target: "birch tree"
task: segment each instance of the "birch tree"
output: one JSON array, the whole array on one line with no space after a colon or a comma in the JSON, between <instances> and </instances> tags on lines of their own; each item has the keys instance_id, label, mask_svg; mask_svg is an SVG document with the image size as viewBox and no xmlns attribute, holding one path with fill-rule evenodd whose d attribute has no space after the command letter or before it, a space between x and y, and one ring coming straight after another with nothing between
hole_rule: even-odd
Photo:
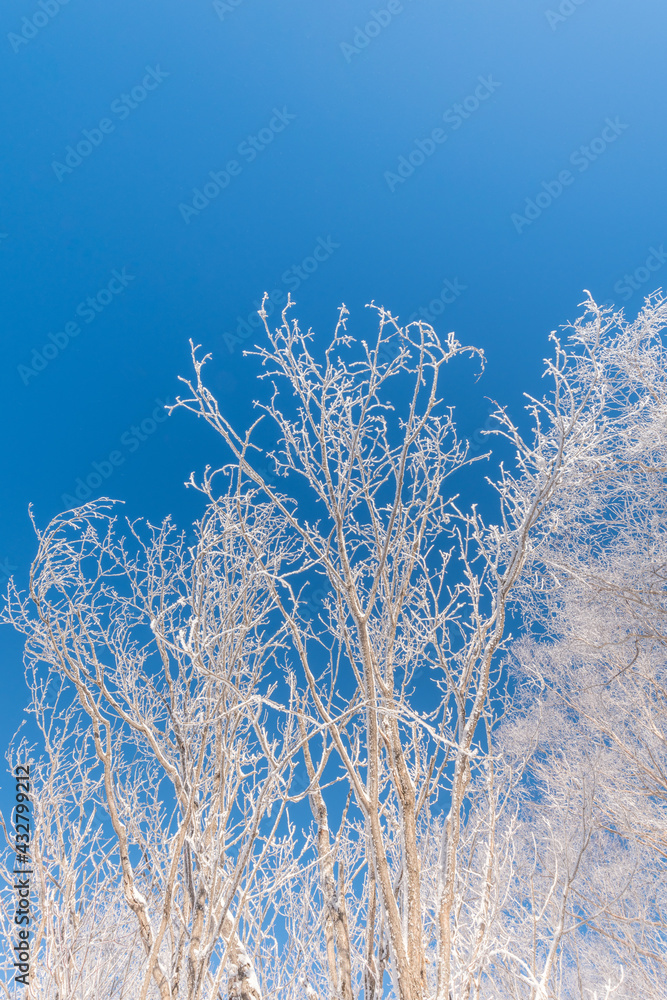
<instances>
[{"instance_id":1,"label":"birch tree","mask_svg":"<svg viewBox=\"0 0 667 1000\"><path fill-rule=\"evenodd\" d=\"M56 955L58 975L44 965L51 995L86 998L86 960L109 970L107 996L118 996L121 965L127 994L138 997L342 1000L496 1000L657 999L664 979L664 672L661 659L664 461L655 434L664 424L663 302L652 298L634 326L586 300L584 316L553 343L544 398L529 398L526 431L499 405L492 416L512 460L495 472L460 436L446 397L448 380L484 364L481 352L420 322L403 327L386 309L373 307L378 325L372 340L353 339L345 306L328 346L300 329L287 307L276 331L267 325L254 354L266 389L256 422L247 431L235 426L205 383L207 356L192 344L194 373L175 405L206 421L222 438L224 458L189 479L205 508L191 552L169 523L157 529L130 524L124 541L106 505L89 505L58 518L42 533L28 596L11 591L7 618L25 633L33 706L46 743L40 779L49 803L38 834L63 869L66 891L39 902L45 916L44 954ZM71 919L71 908L91 915L104 897L123 928L123 947ZM108 809L102 832L76 822L82 795ZM461 495L486 488L485 509L495 488L498 508L490 519ZM54 761L76 745L80 762L58 786ZM538 632L517 644L507 628L510 610ZM56 680L59 702L49 707L43 698L45 665ZM73 832L52 837L63 815Z\"/></svg>"},{"instance_id":2,"label":"birch tree","mask_svg":"<svg viewBox=\"0 0 667 1000\"><path fill-rule=\"evenodd\" d=\"M570 929L584 925L587 933L577 941L590 969L609 966L612 957L623 978L615 997L663 997L666 968L665 863L667 856L667 680L665 669L665 587L667 504L667 355L663 339L667 308L662 295L649 296L637 319L629 322L620 311L598 308L590 297L569 338L584 347L575 365L564 358L559 378L571 387L571 399L583 404L593 425L588 447L563 478L552 501L548 529L536 544L519 594L525 620L533 629L513 648L514 669L526 687L525 712L518 712L511 726L515 743L532 729L540 754L532 759L530 771L554 802L571 783L567 772L578 771L577 787L587 790L591 850L596 860L583 863L576 906L569 908ZM545 457L554 414L543 409L545 434L542 452ZM599 885L604 872L611 873L607 902L601 906ZM515 489L525 488L518 478Z\"/></svg>"},{"instance_id":3,"label":"birch tree","mask_svg":"<svg viewBox=\"0 0 667 1000\"><path fill-rule=\"evenodd\" d=\"M18 738L8 757L11 768L32 759L30 778L34 794L31 824L40 834L32 839L29 863L20 866L30 870L33 912L38 916L37 926L32 928L30 954L42 956L38 964L32 964L31 994L47 998L131 998L137 995L140 983L138 954L141 949L138 931L129 920L118 882L113 878L114 852L107 826L101 821L103 789L98 767L70 705L57 721L47 712L53 723L44 733L44 753L40 761L35 759L36 748ZM13 893L10 888L15 879L8 877L15 865L8 849L3 852L3 874L7 887L2 895L0 918L6 956L12 955L16 939ZM49 696L41 683L36 686L35 696L41 702ZM2 986L4 996L16 995L5 981ZM8 844L13 840L6 825L3 830Z\"/></svg>"},{"instance_id":4,"label":"birch tree","mask_svg":"<svg viewBox=\"0 0 667 1000\"><path fill-rule=\"evenodd\" d=\"M505 644L507 606L537 537L544 533L552 499L568 469L585 455L595 423L584 401L570 399L562 349L547 370L556 382L548 449L533 404L534 440L526 444L502 408L495 414L501 430L512 439L525 475L520 490L505 472L497 484L500 498L500 524L487 525L475 506L464 509L457 504L455 479L474 461L438 395L446 366L467 354L480 355L450 334L444 346L426 323L405 327L380 307L376 340L356 346L347 332L347 312L343 306L333 340L316 361L312 333L302 333L285 310L279 330L266 329L267 343L256 352L273 387L270 400L259 407L274 425L278 442L270 458L290 490L289 497L266 482L253 463L253 428L243 436L234 429L203 381L204 358L192 347L196 379L187 383L191 395L176 402L204 418L224 439L234 461L239 505L248 489L259 489L280 515L302 553L289 578L266 572L305 681L301 711L327 733L316 762L306 742L311 802L317 829L327 936L328 990L334 995L349 996L350 945L346 875L338 860L338 890L328 858L335 856L321 796L322 767L335 756L351 799L348 830L353 816L364 852L357 871L365 874L355 905L365 920L353 992L362 986L369 997L383 992L377 963L387 966L394 995L402 1000L480 996L497 867L496 833L504 795L494 785L493 727L498 714L499 656ZM303 613L305 577L315 572L324 577L329 594L318 623ZM465 833L475 794L477 833L469 844ZM465 864L471 852L481 867L472 878ZM485 794L472 793L481 781Z\"/></svg>"},{"instance_id":5,"label":"birch tree","mask_svg":"<svg viewBox=\"0 0 667 1000\"><path fill-rule=\"evenodd\" d=\"M62 515L38 535L39 548L25 598L12 589L6 616L24 634L33 712L44 737L44 759L34 767L38 807L34 857L38 873L37 965L31 989L34 997L107 997L214 998L223 993L245 1000L259 1000L259 985L251 953L274 921L266 881L277 891L294 873L293 829L286 812L296 732L287 695L280 707L280 721L271 718L277 676L269 683L270 666L280 645L280 634L265 635L272 600L236 526L235 511L220 503L200 522L197 544L189 551L169 521L157 528L130 523L125 539L104 502ZM245 517L245 534L270 567L278 550L285 559L279 526L260 502ZM101 809L106 820L101 828L95 821Z\"/></svg>"},{"instance_id":6,"label":"birch tree","mask_svg":"<svg viewBox=\"0 0 667 1000\"><path fill-rule=\"evenodd\" d=\"M605 780L610 821L667 859L667 715L665 662L667 598L667 354L661 335L667 316L666 303L658 296L649 298L637 320L631 323L613 310L597 310L575 325L575 334L582 339L598 336L602 344L598 361L602 411L588 460L575 468L554 503L553 526L533 557L544 584L540 590L523 588L522 599L532 619L556 645L548 651L537 645L522 646L521 659L535 658L536 672L607 748L613 763Z\"/></svg>"}]
</instances>

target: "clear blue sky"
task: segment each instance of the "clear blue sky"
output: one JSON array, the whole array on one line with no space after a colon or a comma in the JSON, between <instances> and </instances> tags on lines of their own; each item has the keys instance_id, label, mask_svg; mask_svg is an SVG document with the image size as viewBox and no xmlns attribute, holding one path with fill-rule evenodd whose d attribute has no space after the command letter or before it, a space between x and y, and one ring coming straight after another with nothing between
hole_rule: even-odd
<instances>
[{"instance_id":1,"label":"clear blue sky","mask_svg":"<svg viewBox=\"0 0 667 1000\"><path fill-rule=\"evenodd\" d=\"M0 14L0 72L4 148L0 216L3 417L0 543L0 576L11 570L24 586L35 547L27 504L43 526L83 487L124 500L130 516L190 518L197 508L182 481L223 454L213 436L184 413L164 421L161 406L178 392L177 374L189 374L188 337L215 353L210 381L241 426L249 419L257 368L241 352L255 337L247 322L263 290L292 291L302 321L327 338L343 300L352 312L351 333L369 332L363 304L375 298L405 319L424 308L442 334L452 329L488 354L487 373L473 392L467 383L450 387L465 433L472 434L486 419L485 393L508 402L519 412L521 391L537 392L549 331L575 316L584 288L635 313L644 295L665 282L667 274L667 61L665 0L383 0L217 0L114 0L4 0ZM19 639L6 628L1 633L0 743L4 744L21 719L25 700Z\"/></svg>"}]
</instances>

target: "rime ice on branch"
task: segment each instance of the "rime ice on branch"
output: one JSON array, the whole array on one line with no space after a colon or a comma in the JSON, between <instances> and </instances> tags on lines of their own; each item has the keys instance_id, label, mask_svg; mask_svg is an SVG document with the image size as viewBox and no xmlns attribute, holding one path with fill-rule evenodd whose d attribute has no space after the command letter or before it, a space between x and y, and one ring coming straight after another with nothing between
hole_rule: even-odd
<instances>
[{"instance_id":1,"label":"rime ice on branch","mask_svg":"<svg viewBox=\"0 0 667 1000\"><path fill-rule=\"evenodd\" d=\"M191 480L206 506L191 545L171 526L128 525L124 539L107 503L90 504L61 516L41 532L28 596L12 591L6 617L27 635L26 664L45 750L34 782L43 789L35 852L41 880L40 997L283 1000L395 996L396 1000L567 1000L574 996L658 1000L664 979L665 736L664 607L667 360L661 337L667 307L652 296L635 324L589 300L583 316L554 345L545 398L527 401L531 431L524 437L503 407L494 410L495 431L510 444L515 460L494 474L499 513L490 521L462 497L480 459L458 435L453 411L442 403L450 367L484 359L450 334L443 344L426 322L405 326L380 307L374 340L354 341L343 306L332 341L322 352L285 310L281 324L256 350L268 388L260 407L265 427L236 430L203 380L206 359L193 344L194 378L176 405L204 418L224 439L228 463ZM506 626L510 608L539 633L515 643ZM277 442L268 455L257 444L268 424Z\"/></svg>"}]
</instances>

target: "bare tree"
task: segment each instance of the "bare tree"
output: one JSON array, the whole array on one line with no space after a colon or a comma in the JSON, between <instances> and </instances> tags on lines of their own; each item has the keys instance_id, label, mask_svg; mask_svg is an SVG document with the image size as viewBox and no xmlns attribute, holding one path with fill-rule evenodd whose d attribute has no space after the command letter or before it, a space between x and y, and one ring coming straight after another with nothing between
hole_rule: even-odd
<instances>
[{"instance_id":1,"label":"bare tree","mask_svg":"<svg viewBox=\"0 0 667 1000\"><path fill-rule=\"evenodd\" d=\"M498 656L504 644L508 602L563 477L588 449L594 421L584 401L571 401L562 371L563 351L547 368L556 381L549 457L534 404L535 441L526 444L502 410L496 414L503 431L512 438L525 474L521 489L504 473L499 483L502 523L487 527L477 509L460 510L450 482L473 461L457 435L451 410L443 409L437 394L445 366L462 354L479 353L450 337L443 348L430 327L418 322L404 329L382 308L376 341L357 350L346 331L347 312L343 307L333 340L320 363L311 354L312 333L303 334L284 312L282 325L275 333L266 327L269 346L257 352L275 389L262 409L275 425L279 440L272 456L277 474L294 483L289 500L268 483L253 465L251 431L241 438L224 416L201 378L204 361L193 347L196 382L187 382L191 395L177 403L205 418L224 438L237 464L237 495L241 504L246 488L262 490L301 549L301 564L293 565L290 578L266 572L306 681L303 708L327 735L317 764L306 749L328 927L327 962L330 993L349 996L350 944L346 874L339 848L337 893L330 858L336 857L321 794L321 773L329 755L335 755L352 798L346 834L357 822L364 877L355 905L365 922L354 989L363 981L367 997L383 991L378 965L387 963L396 997L409 1000L435 995L441 1000L479 994L490 929L497 861L496 833L505 792L495 788L493 730L498 713ZM318 625L302 613L304 599L298 583L314 572L324 575L330 593ZM469 845L464 834L475 798L477 831ZM470 878L469 853L482 867ZM398 396L406 400L398 414L390 401Z\"/></svg>"},{"instance_id":2,"label":"bare tree","mask_svg":"<svg viewBox=\"0 0 667 1000\"><path fill-rule=\"evenodd\" d=\"M189 481L206 499L197 543L190 552L169 523L156 530L131 525L129 542L118 538L105 505L89 505L58 519L43 533L27 599L12 591L7 618L26 633L33 706L47 743L40 781L47 802L37 843L54 844L65 887L53 906L43 949L60 963L54 995L85 998L82 947L107 969L121 968L131 996L212 1000L224 989L231 998L380 1000L389 990L396 1000L541 1000L658 998L665 941L661 884L664 728L657 713L664 691L658 647L662 562L651 549L655 573L650 588L629 575L648 531L665 525L635 498L632 474L656 482L657 460L646 474L645 451L663 409L659 337L666 307L653 300L626 340L613 332L620 321L587 301L587 310L545 365L551 388L542 400L529 399L530 433L525 437L501 406L495 412L496 429L509 440L517 464L493 481L500 503L495 524L457 498L481 468L457 433L453 412L441 402L449 367L484 358L450 334L443 345L427 323L401 324L382 308L373 342L352 339L344 306L331 343L320 353L285 310L276 330L255 350L272 391L260 408L276 442L267 455L258 445L258 428L237 432L204 382L205 357L192 345L195 375L177 404L207 421L225 441L229 463ZM71 902L88 917L107 896L126 935L122 949L71 919ZM512 602L544 632L565 614L556 649L535 641L514 645L506 624ZM102 830L52 836L62 814L73 830L82 794L109 810ZM60 789L54 761L76 745L81 762ZM634 641L643 675L630 690L625 652ZM59 701L45 705L41 662L57 677ZM573 680L602 674L612 664L598 700ZM597 628L600 641L581 647L581 625ZM632 608L632 628L618 622L619 608ZM641 822L632 819L636 801L644 805Z\"/></svg>"},{"instance_id":3,"label":"bare tree","mask_svg":"<svg viewBox=\"0 0 667 1000\"><path fill-rule=\"evenodd\" d=\"M529 633L513 649L515 676L526 693L506 727L507 745L524 749L531 738L536 749L530 754L531 810L538 809L544 822L552 823L568 801L578 803L577 810L562 827L560 873L553 878L562 902L557 936L565 964L576 970L589 990L604 996L603 982L616 983L615 997L663 997L666 970L667 748L667 675L665 669L667 473L667 354L662 337L667 317L667 305L661 295L651 296L634 322L587 299L584 313L569 330L569 343L581 346L575 357L558 347L557 387L561 412L567 406L581 408L590 431L586 448L565 468L548 510L545 530L537 537L518 594ZM547 463L557 447L558 412L553 404L539 412L544 432L538 444L541 460ZM525 467L511 486L519 493L532 488ZM576 871L563 859L576 843L581 845ZM555 991L555 971L542 979Z\"/></svg>"},{"instance_id":4,"label":"bare tree","mask_svg":"<svg viewBox=\"0 0 667 1000\"><path fill-rule=\"evenodd\" d=\"M103 788L97 761L90 753L89 741L74 717L73 705L62 706L62 715L56 720L49 710L50 725L44 732L44 755L35 761L35 748L18 739L8 758L12 768L33 758L30 776L33 789L40 790L33 798L32 824L41 834L32 839L29 862L20 866L31 870L30 883L36 898L32 902L40 921L31 936L31 954L42 956L38 965L32 967L31 995L47 998L133 998L139 989L139 932L129 921L115 873L115 853L102 817ZM6 887L0 908L0 916L7 955L12 954L16 942L12 890L14 865L9 845L3 853L3 874ZM42 710L48 696L42 681L36 681L34 695ZM9 983L3 983L4 996L10 997ZM12 837L5 826L4 831L8 846Z\"/></svg>"},{"instance_id":5,"label":"bare tree","mask_svg":"<svg viewBox=\"0 0 667 1000\"><path fill-rule=\"evenodd\" d=\"M36 771L37 835L33 853L38 870L40 928L34 947L44 944L32 990L34 996L71 997L219 997L224 983L230 996L259 1000L259 987L245 934L270 930L272 915L264 882L268 876L277 889L292 874L294 830L285 812L296 733L287 695L280 707L280 720L270 720L277 677L269 684L267 674L281 637L264 635L272 601L235 522L235 511L221 503L201 521L198 543L189 552L168 521L160 529L129 525L129 541L118 538L106 504L100 502L62 516L41 533L27 599L12 591L6 615L27 636L26 653L35 714L44 737L45 761ZM268 566L282 549L280 532L266 507L254 503L244 529ZM128 987L117 986L113 966L132 963ZM95 967L106 969L104 990L88 982ZM107 813L103 828L94 823L98 805ZM129 952L122 927L135 945Z\"/></svg>"}]
</instances>

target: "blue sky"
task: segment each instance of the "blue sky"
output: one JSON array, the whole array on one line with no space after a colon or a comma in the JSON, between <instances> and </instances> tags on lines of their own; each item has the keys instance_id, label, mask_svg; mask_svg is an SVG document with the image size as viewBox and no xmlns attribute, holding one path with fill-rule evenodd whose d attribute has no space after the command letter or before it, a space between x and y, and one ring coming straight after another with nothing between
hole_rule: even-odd
<instances>
[{"instance_id":1,"label":"blue sky","mask_svg":"<svg viewBox=\"0 0 667 1000\"><path fill-rule=\"evenodd\" d=\"M465 432L471 435L487 421L485 394L509 403L518 415L523 391L538 393L549 331L575 316L584 288L635 313L644 295L665 283L667 234L667 65L664 58L667 11L663 0L385 0L187 1L5 0L0 13L0 63L4 150L0 218L4 433L2 439L0 577L12 571L23 586L35 548L27 505L44 526L78 490L123 499L128 515L189 521L199 508L182 484L191 471L224 457L217 440L184 412L165 420L163 406L178 393L177 375L190 373L188 338L214 352L210 382L240 426L250 421L258 367L241 352L257 338L249 323L263 291L292 292L302 321L324 344L342 301L351 309L350 332L367 336L371 319L362 307L373 298L406 320L421 309L443 335L450 329L487 353L487 372L472 391L469 375L447 387ZM3 746L21 720L24 701L20 640L5 627L0 634L3 678L0 730Z\"/></svg>"}]
</instances>

